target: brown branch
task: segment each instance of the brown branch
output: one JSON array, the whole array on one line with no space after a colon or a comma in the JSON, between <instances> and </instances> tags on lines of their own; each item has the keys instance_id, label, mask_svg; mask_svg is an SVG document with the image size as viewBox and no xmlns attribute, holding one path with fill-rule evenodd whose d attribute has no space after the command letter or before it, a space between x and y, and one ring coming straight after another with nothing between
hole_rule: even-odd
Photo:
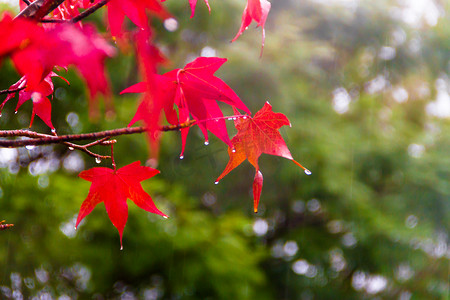
<instances>
[{"instance_id":1,"label":"brown branch","mask_svg":"<svg viewBox=\"0 0 450 300\"><path fill-rule=\"evenodd\" d=\"M97 140L105 138L116 136L147 132L147 127L127 127L117 129L83 134L79 134L56 136L48 135L27 130L8 130L0 131L0 137L28 137L31 139L11 140L0 140L0 147L15 148L30 145L35 145L33 146L42 145L55 144L75 141L88 140ZM193 120L188 122L176 125L163 126L158 130L163 131L174 131L193 126L197 121Z\"/></svg>"},{"instance_id":2,"label":"brown branch","mask_svg":"<svg viewBox=\"0 0 450 300\"><path fill-rule=\"evenodd\" d=\"M40 22L45 23L66 23L64 22L76 23L80 21L90 15L96 11L100 8L107 4L110 0L103 0L89 8L84 11L77 16L76 16L69 20L51 19L44 19L40 20Z\"/></svg>"},{"instance_id":3,"label":"brown branch","mask_svg":"<svg viewBox=\"0 0 450 300\"><path fill-rule=\"evenodd\" d=\"M66 0L36 0L23 10L16 16L16 18L25 17L23 18L28 18L36 20L40 20L55 9Z\"/></svg>"}]
</instances>

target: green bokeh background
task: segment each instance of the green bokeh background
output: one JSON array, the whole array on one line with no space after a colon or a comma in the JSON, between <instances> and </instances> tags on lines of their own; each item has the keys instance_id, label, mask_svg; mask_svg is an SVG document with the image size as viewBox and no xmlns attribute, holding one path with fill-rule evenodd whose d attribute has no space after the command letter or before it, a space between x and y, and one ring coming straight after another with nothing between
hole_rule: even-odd
<instances>
[{"instance_id":1,"label":"green bokeh background","mask_svg":"<svg viewBox=\"0 0 450 300\"><path fill-rule=\"evenodd\" d=\"M211 16L201 0L194 18L189 20L188 1L169 0L165 3L178 21L178 30L170 32L156 19L157 42L171 62L161 72L180 67L206 52L229 60L216 74L231 86L254 113L267 101L289 118L293 127L280 129L294 157L313 172L309 177L289 160L263 154L260 159L264 182L259 213L253 214L251 190L255 170L246 162L214 186L214 182L228 161L226 145L212 136L210 146L205 146L198 128L191 129L184 160L178 158L181 148L179 133L171 132L163 134L159 165L160 175L142 183L161 210L171 216L168 220L149 214L130 203L128 221L124 234L124 250L120 252L119 237L101 204L88 216L76 232L73 228L78 210L89 189L89 183L76 177L80 170L98 166L92 157L57 146L10 150L0 149L0 219L15 224L13 228L0 232L0 298L111 299L449 299L450 154L449 89L450 34L449 3L444 0L427 6L424 15L435 7L439 18L431 19L422 16L417 24L405 22L406 1L331 1L273 1L267 24L265 53L259 58L261 32L252 25L235 43L229 43L238 29L245 0L211 1ZM60 135L125 127L134 114L138 99L135 95L115 96L115 115L101 118L95 122L89 120L86 87L74 71L58 72L71 82L71 86L56 78L52 120ZM133 54L121 54L107 62L114 94L139 81ZM119 136L115 151L118 167L139 160L145 164L148 153L145 135ZM1 129L27 128L32 104L27 102L15 116L15 103L8 103L0 120ZM6 59L1 68L0 89L6 88L20 78ZM447 106L447 115L435 116L437 99ZM49 132L37 117L32 130ZM109 149L96 145L94 152L109 154ZM102 22L100 13L89 18L91 22ZM230 136L236 132L229 121ZM224 105L224 111L230 115L233 111ZM110 162L102 161L100 166L110 166Z\"/></svg>"}]
</instances>

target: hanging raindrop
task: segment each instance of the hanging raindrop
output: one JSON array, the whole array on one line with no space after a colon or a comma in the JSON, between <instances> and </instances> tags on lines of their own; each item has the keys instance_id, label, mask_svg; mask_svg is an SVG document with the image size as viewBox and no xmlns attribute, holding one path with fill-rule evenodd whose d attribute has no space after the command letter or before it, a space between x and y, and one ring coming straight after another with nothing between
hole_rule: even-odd
<instances>
[{"instance_id":1,"label":"hanging raindrop","mask_svg":"<svg viewBox=\"0 0 450 300\"><path fill-rule=\"evenodd\" d=\"M310 170L306 169L304 171L306 175L311 175L312 173Z\"/></svg>"},{"instance_id":2,"label":"hanging raindrop","mask_svg":"<svg viewBox=\"0 0 450 300\"><path fill-rule=\"evenodd\" d=\"M234 120L232 119L234 118L231 117L227 118L227 120Z\"/></svg>"},{"instance_id":3,"label":"hanging raindrop","mask_svg":"<svg viewBox=\"0 0 450 300\"><path fill-rule=\"evenodd\" d=\"M72 151L75 149L72 147L68 147L69 150Z\"/></svg>"},{"instance_id":4,"label":"hanging raindrop","mask_svg":"<svg viewBox=\"0 0 450 300\"><path fill-rule=\"evenodd\" d=\"M209 141L205 141L204 144L206 146L208 146L209 145Z\"/></svg>"},{"instance_id":5,"label":"hanging raindrop","mask_svg":"<svg viewBox=\"0 0 450 300\"><path fill-rule=\"evenodd\" d=\"M33 145L27 145L24 147L28 150L31 150L35 148L35 146Z\"/></svg>"},{"instance_id":6,"label":"hanging raindrop","mask_svg":"<svg viewBox=\"0 0 450 300\"><path fill-rule=\"evenodd\" d=\"M96 156L95 161L98 165L99 164L101 163L101 158L97 157Z\"/></svg>"},{"instance_id":7,"label":"hanging raindrop","mask_svg":"<svg viewBox=\"0 0 450 300\"><path fill-rule=\"evenodd\" d=\"M121 244L120 250L123 250L123 246Z\"/></svg>"},{"instance_id":8,"label":"hanging raindrop","mask_svg":"<svg viewBox=\"0 0 450 300\"><path fill-rule=\"evenodd\" d=\"M168 216L163 216L164 219L168 219Z\"/></svg>"},{"instance_id":9,"label":"hanging raindrop","mask_svg":"<svg viewBox=\"0 0 450 300\"><path fill-rule=\"evenodd\" d=\"M56 129L54 128L52 129L51 130L52 133L56 133Z\"/></svg>"},{"instance_id":10,"label":"hanging raindrop","mask_svg":"<svg viewBox=\"0 0 450 300\"><path fill-rule=\"evenodd\" d=\"M17 109L14 113L15 114L19 113L18 112Z\"/></svg>"},{"instance_id":11,"label":"hanging raindrop","mask_svg":"<svg viewBox=\"0 0 450 300\"><path fill-rule=\"evenodd\" d=\"M219 181L215 181L214 184L217 184L215 185L219 184Z\"/></svg>"},{"instance_id":12,"label":"hanging raindrop","mask_svg":"<svg viewBox=\"0 0 450 300\"><path fill-rule=\"evenodd\" d=\"M179 158L180 160L184 159L184 155L180 155Z\"/></svg>"},{"instance_id":13,"label":"hanging raindrop","mask_svg":"<svg viewBox=\"0 0 450 300\"><path fill-rule=\"evenodd\" d=\"M234 153L236 152L236 149L234 148L233 147L231 151Z\"/></svg>"}]
</instances>

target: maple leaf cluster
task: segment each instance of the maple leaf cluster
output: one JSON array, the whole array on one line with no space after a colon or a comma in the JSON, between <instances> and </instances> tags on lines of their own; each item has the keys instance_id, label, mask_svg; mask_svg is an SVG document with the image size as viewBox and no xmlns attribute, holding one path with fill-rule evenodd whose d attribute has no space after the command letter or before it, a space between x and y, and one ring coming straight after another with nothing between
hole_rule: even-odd
<instances>
[{"instance_id":1,"label":"maple leaf cluster","mask_svg":"<svg viewBox=\"0 0 450 300\"><path fill-rule=\"evenodd\" d=\"M178 68L163 74L158 74L158 66L167 60L153 43L155 33L151 25L152 17L164 20L172 17L160 0L64 0L35 0L42 5L30 14L31 7L21 2L21 12L15 19L6 12L0 19L0 61L7 57L11 59L17 71L22 77L9 87L9 92L0 107L0 111L18 93L17 111L25 101L32 100L33 106L30 127L36 114L57 135L51 120L51 96L54 90L53 78L63 78L58 72L73 66L83 78L89 90L90 110L92 115L98 114L97 99L100 94L107 100L111 97L110 86L104 64L106 59L115 55L117 51L108 41L107 37L117 42L121 51L126 51L130 45L134 47L142 81L125 89L121 93L140 93L141 97L137 110L128 127L139 121L144 122L153 158L158 158L160 132L164 117L169 125L194 124L199 127L205 138L205 144L209 143L208 132L227 144L230 161L216 183L246 159L255 167L256 172L253 184L254 208L256 213L262 189L263 177L258 164L258 158L263 153L285 157L309 172L294 160L278 130L282 126L290 124L286 116L280 113L274 113L268 103L253 116L241 99L224 81L213 75L228 59L215 57L199 57L182 68ZM81 178L91 182L90 191L79 212L76 227L98 204L103 202L110 219L119 232L121 242L128 214L127 199L131 199L137 206L147 211L166 217L155 205L150 196L142 189L140 182L159 174L158 170L143 166L138 162L116 169L111 142L111 156L114 168L97 167L80 173ZM241 27L232 41L236 40L248 27L253 20L262 28L262 51L265 39L264 27L271 5L267 0L248 0L243 13ZM106 4L109 36L100 35L94 26L79 22L83 17L99 8ZM233 108L237 134L230 140L225 120L219 101ZM183 158L190 126L180 126L182 147L179 158ZM127 30L124 26L125 16L135 25L135 30ZM189 0L192 18L194 17L197 0ZM211 13L209 0L204 1Z\"/></svg>"}]
</instances>

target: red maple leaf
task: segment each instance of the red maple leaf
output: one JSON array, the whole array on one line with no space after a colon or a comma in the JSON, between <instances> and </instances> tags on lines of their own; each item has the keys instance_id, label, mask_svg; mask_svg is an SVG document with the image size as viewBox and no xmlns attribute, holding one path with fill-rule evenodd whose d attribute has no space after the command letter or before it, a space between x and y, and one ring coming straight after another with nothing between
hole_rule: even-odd
<instances>
[{"instance_id":1,"label":"red maple leaf","mask_svg":"<svg viewBox=\"0 0 450 300\"><path fill-rule=\"evenodd\" d=\"M29 125L31 128L34 118L35 114L39 116L44 122L48 126L54 131L54 127L51 121L51 104L48 98L53 93L54 89L53 83L51 79L53 77L58 77L64 80L69 84L67 80L57 74L51 71L35 88L27 88L27 80L25 76L20 79L14 84L10 86L9 90L14 90L19 89L18 93L19 97L15 112L27 101L31 99L33 103L33 108L31 120ZM9 93L3 102L0 106L0 115L4 106L10 99L14 98L16 93Z\"/></svg>"},{"instance_id":2,"label":"red maple leaf","mask_svg":"<svg viewBox=\"0 0 450 300\"><path fill-rule=\"evenodd\" d=\"M301 164L294 160L285 142L277 129L285 125L290 125L289 121L285 115L281 113L274 113L270 104L266 102L263 108L252 117L247 116L239 117L235 120L235 126L238 132L232 139L232 146L228 150L230 159L225 169L217 179L216 184L231 171L239 165L246 159L255 167L256 172L253 184L254 207L254 211L257 212L259 202L263 183L263 176L259 169L258 160L259 156L263 153L280 156L291 160L299 166L304 169L306 174L310 176L311 172L302 166ZM240 114L236 110L235 114Z\"/></svg>"},{"instance_id":3,"label":"red maple leaf","mask_svg":"<svg viewBox=\"0 0 450 300\"><path fill-rule=\"evenodd\" d=\"M122 38L124 31L122 27L126 16L138 27L141 29L148 29L148 18L146 12L148 10L154 15L162 19L170 18L171 16L161 3L156 0L110 0L107 5L108 19L111 35L114 37Z\"/></svg>"},{"instance_id":4,"label":"red maple leaf","mask_svg":"<svg viewBox=\"0 0 450 300\"><path fill-rule=\"evenodd\" d=\"M161 75L154 75L154 85L158 87L158 91L153 97L153 101L159 102L163 108L166 116L167 121L171 124L176 124L188 122L191 114L196 121L205 136L205 143L208 144L208 138L207 129L227 144L231 146L231 142L229 138L222 112L219 107L217 101L221 101L250 114L250 111L231 88L214 74L227 60L226 58L208 57L200 57L188 64L182 69L176 69ZM141 82L126 89L120 93L145 92L146 83ZM145 117L147 113L140 105L136 114L130 123L131 125ZM182 128L182 152L180 156L182 158L185 145L188 128ZM178 108L178 115L174 108L175 104Z\"/></svg>"},{"instance_id":5,"label":"red maple leaf","mask_svg":"<svg viewBox=\"0 0 450 300\"><path fill-rule=\"evenodd\" d=\"M82 219L90 214L96 205L103 202L109 217L111 221L118 231L120 236L121 250L122 248L122 239L123 231L127 221L128 215L128 210L127 199L131 199L137 206L149 212L157 214L166 218L168 217L156 207L152 199L142 188L140 182L154 176L161 172L150 167L140 166L140 162L136 161L117 170L103 167L98 167L83 171L78 175L83 179L92 182L88 195L82 204L79 212L75 228L77 228Z\"/></svg>"},{"instance_id":6,"label":"red maple leaf","mask_svg":"<svg viewBox=\"0 0 450 300\"><path fill-rule=\"evenodd\" d=\"M110 87L108 79L105 73L105 68L104 64L107 57L111 57L116 53L115 48L109 45L97 32L94 26L85 23L82 28L72 25L63 24L48 32L56 40L68 51L64 52L58 49L56 56L58 59L56 65L64 67L70 65L74 65L81 74L90 92L89 97L91 114L95 115L98 108L95 101L99 93L105 95L105 100L109 100L110 94Z\"/></svg>"},{"instance_id":7,"label":"red maple leaf","mask_svg":"<svg viewBox=\"0 0 450 300\"><path fill-rule=\"evenodd\" d=\"M240 29L232 41L233 42L245 31L254 19L257 24L257 26L261 26L262 30L262 44L261 55L263 50L265 41L265 30L264 28L267 17L271 7L271 3L266 0L248 0L242 16L242 20Z\"/></svg>"},{"instance_id":8,"label":"red maple leaf","mask_svg":"<svg viewBox=\"0 0 450 300\"><path fill-rule=\"evenodd\" d=\"M0 22L0 57L9 54L18 72L25 77L28 90L36 90L55 66L66 67L72 64L79 70L90 90L90 99L92 104L98 94L109 96L110 92L109 84L104 69L104 62L107 57L114 55L115 51L102 37L98 35L94 27L86 24L82 28L69 24L61 24L49 30L45 30L33 22L24 20L21 18L13 20L6 14ZM91 105L91 112L95 111L95 106Z\"/></svg>"},{"instance_id":9,"label":"red maple leaf","mask_svg":"<svg viewBox=\"0 0 450 300\"><path fill-rule=\"evenodd\" d=\"M195 14L195 7L196 9L197 0L189 0L189 2L191 10L191 16L189 17L193 18ZM206 5L207 5L209 11L211 14L211 10L208 0L204 0Z\"/></svg>"}]
</instances>

